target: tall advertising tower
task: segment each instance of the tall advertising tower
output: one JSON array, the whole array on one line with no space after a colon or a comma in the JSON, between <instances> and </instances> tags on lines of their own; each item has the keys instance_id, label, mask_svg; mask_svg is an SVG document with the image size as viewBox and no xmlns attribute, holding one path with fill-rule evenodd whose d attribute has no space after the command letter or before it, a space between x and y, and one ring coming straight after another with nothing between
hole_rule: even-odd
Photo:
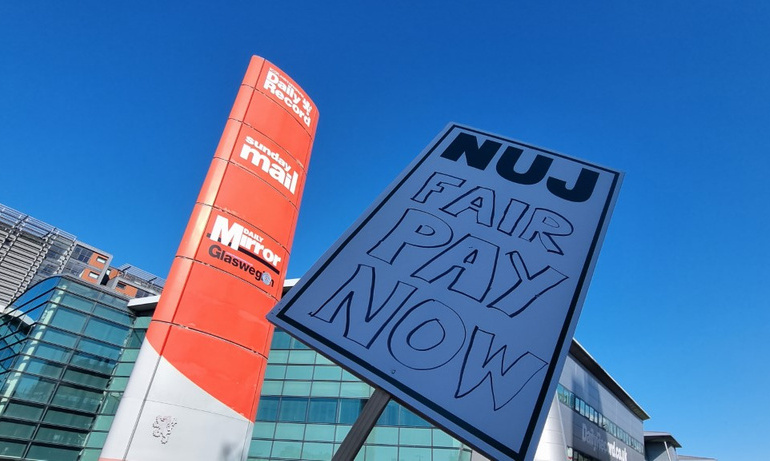
<instances>
[{"instance_id":1,"label":"tall advertising tower","mask_svg":"<svg viewBox=\"0 0 770 461\"><path fill-rule=\"evenodd\" d=\"M266 60L253 56L173 263L165 287L101 455L100 461L133 460L232 460L246 459L273 329L264 317L280 297L285 276L311 149L318 120L318 110L308 96L288 75Z\"/></svg>"}]
</instances>

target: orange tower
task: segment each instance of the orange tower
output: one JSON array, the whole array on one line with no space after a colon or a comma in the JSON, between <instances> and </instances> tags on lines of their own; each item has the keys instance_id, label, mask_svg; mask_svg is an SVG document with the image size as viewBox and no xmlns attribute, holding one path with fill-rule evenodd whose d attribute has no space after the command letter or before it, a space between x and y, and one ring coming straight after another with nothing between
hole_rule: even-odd
<instances>
[{"instance_id":1,"label":"orange tower","mask_svg":"<svg viewBox=\"0 0 770 461\"><path fill-rule=\"evenodd\" d=\"M128 460L181 460L246 459L273 329L264 317L281 295L310 154L318 119L317 107L293 80L271 63L256 56L252 58L181 243L173 263L165 287L101 455L101 461Z\"/></svg>"}]
</instances>

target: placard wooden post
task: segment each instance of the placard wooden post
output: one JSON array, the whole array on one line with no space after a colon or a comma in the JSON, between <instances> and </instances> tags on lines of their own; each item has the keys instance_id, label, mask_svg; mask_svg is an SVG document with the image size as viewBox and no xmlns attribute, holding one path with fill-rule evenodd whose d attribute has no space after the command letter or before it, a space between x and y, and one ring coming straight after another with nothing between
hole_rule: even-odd
<instances>
[{"instance_id":1,"label":"placard wooden post","mask_svg":"<svg viewBox=\"0 0 770 461\"><path fill-rule=\"evenodd\" d=\"M368 436L391 398L389 393L375 386L375 390L363 409L332 459L332 461L352 461L356 457Z\"/></svg>"}]
</instances>

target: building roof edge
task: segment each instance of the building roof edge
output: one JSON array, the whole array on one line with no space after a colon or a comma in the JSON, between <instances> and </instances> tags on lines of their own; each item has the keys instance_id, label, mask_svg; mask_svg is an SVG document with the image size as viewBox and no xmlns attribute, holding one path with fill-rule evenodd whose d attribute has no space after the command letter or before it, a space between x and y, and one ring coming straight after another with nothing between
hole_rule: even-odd
<instances>
[{"instance_id":1,"label":"building roof edge","mask_svg":"<svg viewBox=\"0 0 770 461\"><path fill-rule=\"evenodd\" d=\"M634 399L630 395L591 355L577 340L573 338L569 352L578 362L590 372L609 390L638 417L643 421L648 420L650 417Z\"/></svg>"}]
</instances>

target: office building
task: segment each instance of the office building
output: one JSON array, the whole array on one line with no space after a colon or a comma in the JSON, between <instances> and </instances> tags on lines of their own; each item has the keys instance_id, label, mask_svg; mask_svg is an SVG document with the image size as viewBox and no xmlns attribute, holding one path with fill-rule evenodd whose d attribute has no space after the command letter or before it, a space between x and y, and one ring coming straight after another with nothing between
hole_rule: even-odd
<instances>
[{"instance_id":1,"label":"office building","mask_svg":"<svg viewBox=\"0 0 770 461\"><path fill-rule=\"evenodd\" d=\"M149 273L130 264L124 264L115 268L112 264L113 255L79 240L72 234L4 205L0 203L0 308L5 307L9 302L22 294L29 287L44 279L54 275L63 274L69 275L92 284L103 285L130 298L135 298L156 295L162 291L165 281L161 278Z\"/></svg>"},{"instance_id":2,"label":"office building","mask_svg":"<svg viewBox=\"0 0 770 461\"><path fill-rule=\"evenodd\" d=\"M97 461L159 296L131 299L117 291L68 276L56 276L36 284L9 306L0 317L0 457L36 460ZM275 332L247 460L330 460L374 390L283 331ZM676 455L679 444L670 434L644 432L643 423L649 416L617 382L574 340L536 452L535 461L641 461L714 460ZM454 461L478 461L486 458L391 400L356 460L364 461L393 460ZM157 437L173 438L173 434L158 428ZM163 283L152 277L146 284Z\"/></svg>"},{"instance_id":3,"label":"office building","mask_svg":"<svg viewBox=\"0 0 770 461\"><path fill-rule=\"evenodd\" d=\"M97 461L165 281L130 264L111 266L112 255L77 240L70 234L0 204L0 440L0 459ZM280 330L274 336L247 460L326 460L332 457L374 389ZM664 461L712 459L677 455L678 442L669 434L644 432L643 423L649 416L617 382L577 342L573 342L537 450L535 461ZM356 460L478 461L486 458L391 400ZM157 437L173 438L172 431L158 426Z\"/></svg>"},{"instance_id":4,"label":"office building","mask_svg":"<svg viewBox=\"0 0 770 461\"><path fill-rule=\"evenodd\" d=\"M161 294L166 280L130 264L124 264L117 267L111 267L106 281L103 285L130 298L140 298L157 295Z\"/></svg>"},{"instance_id":5,"label":"office building","mask_svg":"<svg viewBox=\"0 0 770 461\"><path fill-rule=\"evenodd\" d=\"M135 316L127 307L128 298L103 288L69 276L55 276L38 283L7 307L0 318L0 457L45 460L74 460L78 458L86 437L92 428L96 413L103 403L105 390L114 372L122 350L131 343L131 325Z\"/></svg>"},{"instance_id":6,"label":"office building","mask_svg":"<svg viewBox=\"0 0 770 461\"><path fill-rule=\"evenodd\" d=\"M35 285L6 311L1 324L3 346L2 375L0 379L0 456L30 459L97 460L132 368L158 296L130 300L125 295L67 276L58 276ZM280 330L274 335L248 460L329 460L372 393L372 388ZM538 449L535 460L626 461L645 461L645 436L642 423L649 416L577 342L573 342ZM436 461L484 459L476 452L393 401L386 408L357 460L393 459Z\"/></svg>"},{"instance_id":7,"label":"office building","mask_svg":"<svg viewBox=\"0 0 770 461\"><path fill-rule=\"evenodd\" d=\"M5 306L37 282L53 275L65 273L94 284L100 284L108 273L112 255L87 244L77 240L74 235L4 205L0 204L0 308Z\"/></svg>"}]
</instances>

